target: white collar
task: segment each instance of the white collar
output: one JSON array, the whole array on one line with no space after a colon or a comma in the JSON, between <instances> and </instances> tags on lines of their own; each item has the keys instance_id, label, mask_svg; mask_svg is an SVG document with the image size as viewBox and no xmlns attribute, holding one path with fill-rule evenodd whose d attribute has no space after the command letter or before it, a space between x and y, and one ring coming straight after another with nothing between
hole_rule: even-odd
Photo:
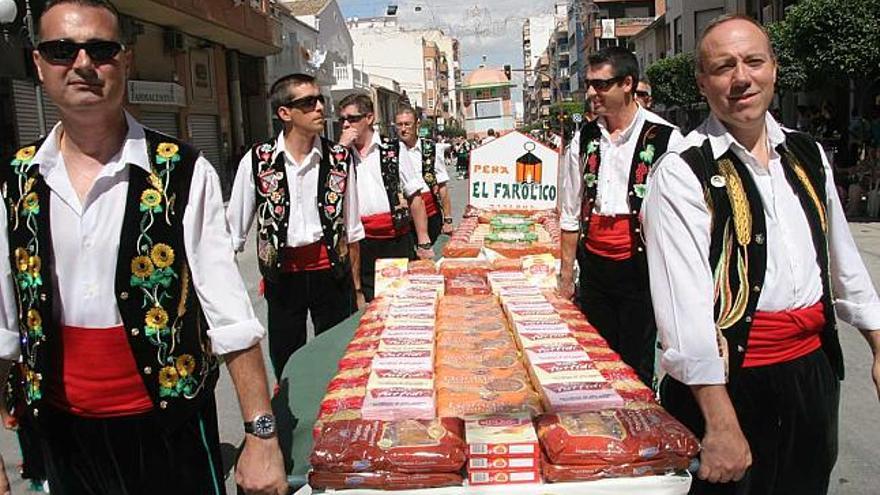
<instances>
[{"instance_id":1,"label":"white collar","mask_svg":"<svg viewBox=\"0 0 880 495\"><path fill-rule=\"evenodd\" d=\"M296 162L293 158L292 154L287 150L284 135L284 131L281 131L277 137L275 150L272 157L273 163L279 153L284 153L286 160L295 164ZM312 150L307 154L302 163L297 165L308 166L314 162L310 158L315 154L319 159L318 161L323 158L323 150L321 144L321 139L319 135L316 135L313 140Z\"/></svg>"},{"instance_id":2,"label":"white collar","mask_svg":"<svg viewBox=\"0 0 880 495\"><path fill-rule=\"evenodd\" d=\"M750 152L730 134L725 125L712 113L707 120L705 129L713 154L713 158L717 159L732 148L748 153ZM765 113L765 124L767 128L767 135L771 152L776 149L779 145L785 142L785 135L782 128L769 112Z\"/></svg>"}]
</instances>

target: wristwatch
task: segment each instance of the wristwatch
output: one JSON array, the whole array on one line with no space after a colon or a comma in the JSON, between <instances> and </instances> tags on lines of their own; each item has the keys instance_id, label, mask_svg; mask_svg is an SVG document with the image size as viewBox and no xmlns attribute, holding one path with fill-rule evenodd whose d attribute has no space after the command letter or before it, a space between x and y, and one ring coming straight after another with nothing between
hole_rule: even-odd
<instances>
[{"instance_id":1,"label":"wristwatch","mask_svg":"<svg viewBox=\"0 0 880 495\"><path fill-rule=\"evenodd\" d=\"M251 434L259 438L265 439L274 437L276 433L276 421L274 415L270 414L262 414L255 417L252 421L244 422L244 427L245 433Z\"/></svg>"},{"instance_id":2,"label":"wristwatch","mask_svg":"<svg viewBox=\"0 0 880 495\"><path fill-rule=\"evenodd\" d=\"M444 217L443 222L445 224L452 224L453 222L453 218L449 217Z\"/></svg>"},{"instance_id":3,"label":"wristwatch","mask_svg":"<svg viewBox=\"0 0 880 495\"><path fill-rule=\"evenodd\" d=\"M423 243L417 244L417 247L420 249L430 250L432 249L432 245L429 241L428 243Z\"/></svg>"}]
</instances>

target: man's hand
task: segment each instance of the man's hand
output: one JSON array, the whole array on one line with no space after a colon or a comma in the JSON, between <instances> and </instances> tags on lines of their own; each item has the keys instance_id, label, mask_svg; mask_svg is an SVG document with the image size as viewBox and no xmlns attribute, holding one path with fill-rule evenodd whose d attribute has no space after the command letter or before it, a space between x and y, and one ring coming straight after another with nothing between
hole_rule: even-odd
<instances>
[{"instance_id":1,"label":"man's hand","mask_svg":"<svg viewBox=\"0 0 880 495\"><path fill-rule=\"evenodd\" d=\"M353 127L348 128L343 130L337 143L345 147L352 147L357 140L359 136L358 130Z\"/></svg>"},{"instance_id":2,"label":"man's hand","mask_svg":"<svg viewBox=\"0 0 880 495\"><path fill-rule=\"evenodd\" d=\"M428 260L433 259L434 253L432 249L427 248L417 247L416 252L419 259Z\"/></svg>"},{"instance_id":3,"label":"man's hand","mask_svg":"<svg viewBox=\"0 0 880 495\"><path fill-rule=\"evenodd\" d=\"M874 359L872 369L872 376L878 396L880 400L880 330L865 330L863 329L859 331L863 334L872 351Z\"/></svg>"},{"instance_id":4,"label":"man's hand","mask_svg":"<svg viewBox=\"0 0 880 495\"><path fill-rule=\"evenodd\" d=\"M356 295L356 299L357 309L362 309L366 307L366 303L364 294L362 290L358 289L355 293Z\"/></svg>"},{"instance_id":5,"label":"man's hand","mask_svg":"<svg viewBox=\"0 0 880 495\"><path fill-rule=\"evenodd\" d=\"M880 354L876 354L874 360L872 371L872 375L876 390L877 391L878 399L880 399Z\"/></svg>"},{"instance_id":6,"label":"man's hand","mask_svg":"<svg viewBox=\"0 0 880 495\"><path fill-rule=\"evenodd\" d=\"M7 475L6 476L5 465L2 456L0 456L0 495L11 495L11 490Z\"/></svg>"},{"instance_id":7,"label":"man's hand","mask_svg":"<svg viewBox=\"0 0 880 495\"><path fill-rule=\"evenodd\" d=\"M702 449L700 457L700 468L697 474L699 478L712 483L723 483L740 480L752 463L752 458L749 445L740 428L737 426L714 431L708 430L702 440Z\"/></svg>"},{"instance_id":8,"label":"man's hand","mask_svg":"<svg viewBox=\"0 0 880 495\"><path fill-rule=\"evenodd\" d=\"M451 223L446 223L444 220L444 223L442 227L442 234L448 235L452 235L454 232L454 225Z\"/></svg>"},{"instance_id":9,"label":"man's hand","mask_svg":"<svg viewBox=\"0 0 880 495\"><path fill-rule=\"evenodd\" d=\"M247 495L286 495L289 491L282 455L276 438L263 439L250 435L246 435L245 445L236 467L235 480Z\"/></svg>"},{"instance_id":10,"label":"man's hand","mask_svg":"<svg viewBox=\"0 0 880 495\"><path fill-rule=\"evenodd\" d=\"M574 283L571 276L560 276L559 278L557 292L560 297L570 301L574 297Z\"/></svg>"}]
</instances>

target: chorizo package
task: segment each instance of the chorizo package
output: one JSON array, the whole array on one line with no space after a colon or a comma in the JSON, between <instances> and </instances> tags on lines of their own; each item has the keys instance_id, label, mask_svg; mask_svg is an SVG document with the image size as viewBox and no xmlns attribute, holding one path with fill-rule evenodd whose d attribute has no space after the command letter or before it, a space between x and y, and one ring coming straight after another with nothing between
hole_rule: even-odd
<instances>
[{"instance_id":1,"label":"chorizo package","mask_svg":"<svg viewBox=\"0 0 880 495\"><path fill-rule=\"evenodd\" d=\"M590 481L604 478L631 477L662 475L673 472L686 470L691 461L687 458L672 456L663 458L616 465L606 464L584 465L570 465L552 464L545 456L542 466L543 479L547 482L563 482Z\"/></svg>"},{"instance_id":2,"label":"chorizo package","mask_svg":"<svg viewBox=\"0 0 880 495\"><path fill-rule=\"evenodd\" d=\"M384 490L411 490L452 486L460 486L463 482L463 477L457 473L422 473L414 474L410 473L378 472L344 473L337 473L313 471L309 473L309 485L316 489L355 489L353 488Z\"/></svg>"},{"instance_id":3,"label":"chorizo package","mask_svg":"<svg viewBox=\"0 0 880 495\"><path fill-rule=\"evenodd\" d=\"M550 461L554 464L623 464L669 457L692 458L699 453L699 443L691 432L659 406L647 406L636 408L610 409L577 413L548 414L540 418L537 425L539 438Z\"/></svg>"},{"instance_id":4,"label":"chorizo package","mask_svg":"<svg viewBox=\"0 0 880 495\"><path fill-rule=\"evenodd\" d=\"M486 295L491 294L491 290L484 276L469 274L462 274L446 278L445 288L446 294L453 295Z\"/></svg>"},{"instance_id":5,"label":"chorizo package","mask_svg":"<svg viewBox=\"0 0 880 495\"><path fill-rule=\"evenodd\" d=\"M403 473L437 473L444 472L457 473L465 463L466 445L463 439L463 425L460 420L452 418L429 420L372 421L364 420L353 420L329 422L324 424L321 434L311 454L310 461L314 471L344 473L387 471Z\"/></svg>"},{"instance_id":6,"label":"chorizo package","mask_svg":"<svg viewBox=\"0 0 880 495\"><path fill-rule=\"evenodd\" d=\"M477 389L464 390L440 389L437 393L437 410L439 416L465 418L477 416L512 413L527 413L532 416L536 416L543 411L539 397L529 385L517 380L495 380Z\"/></svg>"},{"instance_id":7,"label":"chorizo package","mask_svg":"<svg viewBox=\"0 0 880 495\"><path fill-rule=\"evenodd\" d=\"M447 278L454 278L461 275L474 275L484 278L492 269L491 265L488 261L480 260L444 260L439 271Z\"/></svg>"},{"instance_id":8,"label":"chorizo package","mask_svg":"<svg viewBox=\"0 0 880 495\"><path fill-rule=\"evenodd\" d=\"M421 260L413 260L409 261L408 269L408 273L415 274L432 274L437 273L437 269L436 265L434 261L429 259L424 260L420 259Z\"/></svg>"}]
</instances>

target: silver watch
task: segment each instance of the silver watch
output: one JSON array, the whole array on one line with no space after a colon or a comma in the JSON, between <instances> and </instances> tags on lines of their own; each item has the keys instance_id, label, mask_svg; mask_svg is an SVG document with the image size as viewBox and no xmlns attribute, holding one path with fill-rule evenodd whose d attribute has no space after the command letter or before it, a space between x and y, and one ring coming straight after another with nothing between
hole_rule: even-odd
<instances>
[{"instance_id":1,"label":"silver watch","mask_svg":"<svg viewBox=\"0 0 880 495\"><path fill-rule=\"evenodd\" d=\"M244 427L245 433L251 434L259 438L263 438L264 439L274 437L276 433L276 421L274 415L270 414L261 414L253 419L252 421L244 422Z\"/></svg>"}]
</instances>

